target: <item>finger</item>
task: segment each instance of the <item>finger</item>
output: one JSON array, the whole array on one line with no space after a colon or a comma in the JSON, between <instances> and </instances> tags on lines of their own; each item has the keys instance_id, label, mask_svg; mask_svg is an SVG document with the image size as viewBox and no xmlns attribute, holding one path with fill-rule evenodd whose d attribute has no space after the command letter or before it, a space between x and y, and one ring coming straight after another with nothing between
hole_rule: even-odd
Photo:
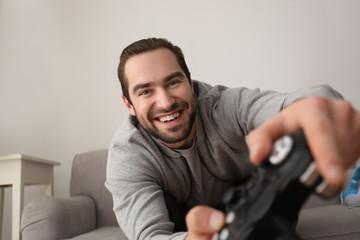
<instances>
[{"instance_id":1,"label":"finger","mask_svg":"<svg viewBox=\"0 0 360 240\"><path fill-rule=\"evenodd\" d=\"M334 126L338 125L334 121L335 118L330 111L317 111L320 109L328 109L331 107L325 106L326 102L319 102L317 106L312 109L314 110L309 110L309 114L304 115L300 118L308 143L309 147L314 158L317 162L317 166L320 173L330 184L339 185L343 184L344 178L344 169L345 163L343 160L344 156L342 156L339 142L338 141L339 137Z\"/></svg>"},{"instance_id":2,"label":"finger","mask_svg":"<svg viewBox=\"0 0 360 240\"><path fill-rule=\"evenodd\" d=\"M209 207L203 206L196 206L190 210L186 217L186 222L188 229L188 240L193 239L211 239L212 236L219 231L224 224L225 220L224 213Z\"/></svg>"},{"instance_id":3,"label":"finger","mask_svg":"<svg viewBox=\"0 0 360 240\"><path fill-rule=\"evenodd\" d=\"M309 147L312 153L314 159L316 159L318 171L319 171L321 176L331 184L338 186L342 185L344 181L344 170L345 170L341 155L339 155L338 147L334 141L334 140L329 137L327 139L325 135L318 134L320 135L316 136L317 133L307 133L311 136L308 137Z\"/></svg>"},{"instance_id":4,"label":"finger","mask_svg":"<svg viewBox=\"0 0 360 240\"><path fill-rule=\"evenodd\" d=\"M255 164L258 164L262 162L269 154L271 150L271 146L273 141L272 137L270 135L266 134L266 129L262 130L263 129L256 129L251 132L248 136L248 144L250 156L250 161Z\"/></svg>"},{"instance_id":5,"label":"finger","mask_svg":"<svg viewBox=\"0 0 360 240\"><path fill-rule=\"evenodd\" d=\"M299 129L300 127L296 120L286 116L291 116L294 114L292 108L287 108L282 111L257 128L250 132L248 136L248 145L250 153L250 160L255 164L262 162L270 153L273 142L280 137L284 135L295 131Z\"/></svg>"}]
</instances>

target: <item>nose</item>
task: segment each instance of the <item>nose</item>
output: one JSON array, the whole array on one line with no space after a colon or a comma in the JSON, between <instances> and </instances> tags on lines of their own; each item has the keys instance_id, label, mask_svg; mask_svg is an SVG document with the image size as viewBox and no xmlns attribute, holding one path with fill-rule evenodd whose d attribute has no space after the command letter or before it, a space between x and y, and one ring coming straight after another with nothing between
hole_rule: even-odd
<instances>
[{"instance_id":1,"label":"nose","mask_svg":"<svg viewBox=\"0 0 360 240\"><path fill-rule=\"evenodd\" d=\"M157 106L166 110L170 110L174 103L175 103L175 99L174 98L169 92L164 89L158 92L157 101Z\"/></svg>"}]
</instances>

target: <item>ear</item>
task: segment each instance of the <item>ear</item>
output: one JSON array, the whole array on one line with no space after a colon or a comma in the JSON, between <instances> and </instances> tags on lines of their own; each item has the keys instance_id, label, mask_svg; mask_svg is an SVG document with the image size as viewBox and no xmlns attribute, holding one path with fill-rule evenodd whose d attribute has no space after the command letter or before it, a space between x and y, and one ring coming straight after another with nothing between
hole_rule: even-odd
<instances>
[{"instance_id":1,"label":"ear","mask_svg":"<svg viewBox=\"0 0 360 240\"><path fill-rule=\"evenodd\" d=\"M194 88L193 81L191 77L191 73L190 75L190 83L193 94L194 94Z\"/></svg>"},{"instance_id":2,"label":"ear","mask_svg":"<svg viewBox=\"0 0 360 240\"><path fill-rule=\"evenodd\" d=\"M122 95L122 99L123 99L125 105L129 111L131 115L135 116L136 115L135 110L133 106L124 95Z\"/></svg>"}]
</instances>

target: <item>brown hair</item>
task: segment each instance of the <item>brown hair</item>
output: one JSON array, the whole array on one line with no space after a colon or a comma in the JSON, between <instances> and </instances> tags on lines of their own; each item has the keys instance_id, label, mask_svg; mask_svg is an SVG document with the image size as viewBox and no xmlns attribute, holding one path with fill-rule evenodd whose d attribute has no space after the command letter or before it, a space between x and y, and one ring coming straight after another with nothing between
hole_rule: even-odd
<instances>
[{"instance_id":1,"label":"brown hair","mask_svg":"<svg viewBox=\"0 0 360 240\"><path fill-rule=\"evenodd\" d=\"M118 68L118 76L122 89L123 94L127 99L131 103L129 95L128 86L128 82L125 73L125 65L128 59L133 56L139 54L149 51L154 50L161 48L166 48L170 50L175 56L181 68L184 72L190 83L190 73L187 67L182 51L179 47L174 45L166 39L162 38L146 38L148 39L143 39L135 42L126 47L122 52L120 58L120 62Z\"/></svg>"}]
</instances>

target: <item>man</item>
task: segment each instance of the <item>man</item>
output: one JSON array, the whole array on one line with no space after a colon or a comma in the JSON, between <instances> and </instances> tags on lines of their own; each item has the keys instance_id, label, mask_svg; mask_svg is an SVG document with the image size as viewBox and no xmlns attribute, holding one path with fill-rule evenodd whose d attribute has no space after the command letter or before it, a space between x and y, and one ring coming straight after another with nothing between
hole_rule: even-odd
<instances>
[{"instance_id":1,"label":"man","mask_svg":"<svg viewBox=\"0 0 360 240\"><path fill-rule=\"evenodd\" d=\"M250 159L254 164L259 163L268 155L273 141L281 136L302 128L305 133L320 172L329 183L336 185L342 185L344 176L344 170L360 156L360 114L335 91L327 86L314 87L287 94L270 91L261 92L244 88L232 89L221 86L213 87L201 82L192 80L181 50L164 39L151 38L138 41L125 48L121 55L118 73L123 92L123 100L130 113L116 134L109 150L106 185L112 194L114 202L114 210L120 226L129 239L209 239L220 229L224 222L224 214L216 209L221 203L222 196L231 183L240 182L249 177L252 166L248 160L250 151ZM172 207L180 205L192 210L186 216L187 232L174 232L174 222L178 221L172 214Z\"/></svg>"}]
</instances>

